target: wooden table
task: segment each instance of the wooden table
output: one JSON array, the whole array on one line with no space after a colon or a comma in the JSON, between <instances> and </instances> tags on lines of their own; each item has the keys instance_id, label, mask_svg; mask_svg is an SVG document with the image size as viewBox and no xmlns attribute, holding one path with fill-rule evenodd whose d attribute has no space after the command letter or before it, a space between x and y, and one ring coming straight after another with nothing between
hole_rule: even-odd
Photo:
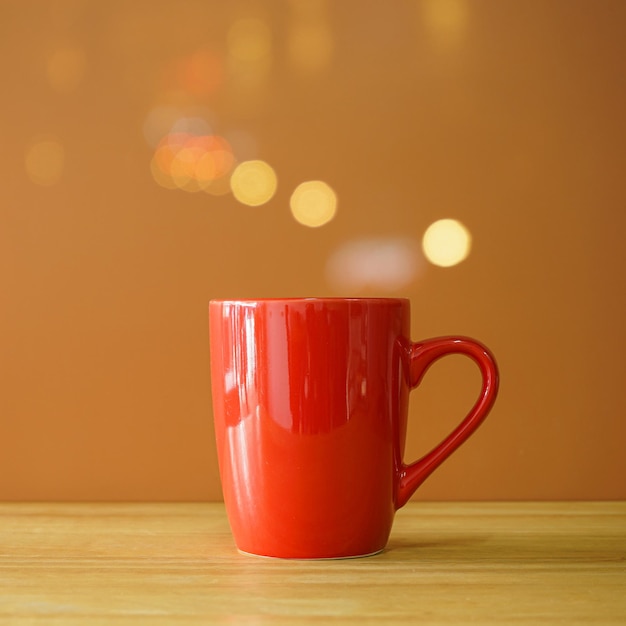
<instances>
[{"instance_id":1,"label":"wooden table","mask_svg":"<svg viewBox=\"0 0 626 626\"><path fill-rule=\"evenodd\" d=\"M0 504L0 625L67 624L230 624L432 624L626 624L626 502L607 503L412 503L398 512L388 549L375 557L334 561L285 561L244 556L235 551L222 504Z\"/></svg>"}]
</instances>

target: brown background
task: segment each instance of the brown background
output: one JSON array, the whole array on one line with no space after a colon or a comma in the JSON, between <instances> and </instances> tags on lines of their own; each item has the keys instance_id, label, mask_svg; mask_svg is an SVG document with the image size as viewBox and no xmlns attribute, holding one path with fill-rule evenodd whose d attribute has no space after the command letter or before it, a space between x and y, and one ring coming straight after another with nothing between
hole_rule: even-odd
<instances>
[{"instance_id":1,"label":"brown background","mask_svg":"<svg viewBox=\"0 0 626 626\"><path fill-rule=\"evenodd\" d=\"M619 0L447 0L416 2L158 2L4 1L0 7L0 499L127 500L200 500L221 498L213 439L208 352L207 305L210 298L315 295L406 296L412 301L414 339L449 333L477 336L496 352L502 373L501 395L490 418L472 440L425 483L417 497L432 499L610 499L626 497L625 412L625 288L626 2ZM164 189L150 175L153 150L144 133L151 112L164 104L205 117L217 134L231 137L237 159L264 158L276 170L279 191L261 207L242 206L232 196ZM345 243L369 240L416 245L429 223L446 216L462 220L473 236L472 254L461 264L444 269L421 260L407 285L393 284L393 275L339 289L327 272L328 261ZM477 371L459 356L434 367L412 399L408 459L417 457L446 433L472 403L478 387ZM289 198L296 184L320 178L336 191L339 202L335 220L315 230L298 224L289 213ZM47 137L63 154L39 158L43 181L32 172L31 146ZM245 18L251 30L249 49L231 28Z\"/></svg>"}]
</instances>

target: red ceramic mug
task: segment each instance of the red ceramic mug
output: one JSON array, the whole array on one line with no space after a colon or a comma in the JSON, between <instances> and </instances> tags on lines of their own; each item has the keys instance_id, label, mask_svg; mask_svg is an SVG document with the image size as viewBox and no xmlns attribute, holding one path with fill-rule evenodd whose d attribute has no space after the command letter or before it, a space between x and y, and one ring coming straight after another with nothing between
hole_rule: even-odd
<instances>
[{"instance_id":1,"label":"red ceramic mug","mask_svg":"<svg viewBox=\"0 0 626 626\"><path fill-rule=\"evenodd\" d=\"M484 346L469 338L443 337L413 343L409 339L409 301L405 299L371 298L297 298L210 301L211 374L217 449L224 500L235 543L240 551L257 555L303 559L365 556L382 550L387 542L396 510L405 504L420 484L475 431L490 410L497 394L498 374L494 358ZM476 362L484 378L478 401L454 431L422 459L408 465L403 462L409 391L418 385L428 367L438 358L451 353L465 354Z\"/></svg>"}]
</instances>

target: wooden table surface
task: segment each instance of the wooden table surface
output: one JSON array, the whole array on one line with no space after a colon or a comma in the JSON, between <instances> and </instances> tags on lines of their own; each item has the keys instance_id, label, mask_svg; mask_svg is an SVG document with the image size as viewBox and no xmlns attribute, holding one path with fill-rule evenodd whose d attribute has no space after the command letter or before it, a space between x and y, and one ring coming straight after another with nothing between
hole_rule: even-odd
<instances>
[{"instance_id":1,"label":"wooden table surface","mask_svg":"<svg viewBox=\"0 0 626 626\"><path fill-rule=\"evenodd\" d=\"M248 624L399 624L626 624L626 502L608 503L411 503L398 512L387 550L374 557L334 561L285 561L240 555L234 547L222 504L0 504L0 624L85 624Z\"/></svg>"}]
</instances>

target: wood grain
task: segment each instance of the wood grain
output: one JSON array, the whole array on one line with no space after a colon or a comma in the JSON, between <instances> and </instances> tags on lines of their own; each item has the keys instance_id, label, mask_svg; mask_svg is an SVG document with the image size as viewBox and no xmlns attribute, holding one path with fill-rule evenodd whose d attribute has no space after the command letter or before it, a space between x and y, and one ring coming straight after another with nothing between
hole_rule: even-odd
<instances>
[{"instance_id":1,"label":"wood grain","mask_svg":"<svg viewBox=\"0 0 626 626\"><path fill-rule=\"evenodd\" d=\"M375 557L335 561L284 561L243 556L234 549L222 504L0 504L0 624L229 624L318 624L321 619L336 624L402 624L418 622L429 624L626 624L626 502L605 503L411 503L398 513L387 550Z\"/></svg>"}]
</instances>

